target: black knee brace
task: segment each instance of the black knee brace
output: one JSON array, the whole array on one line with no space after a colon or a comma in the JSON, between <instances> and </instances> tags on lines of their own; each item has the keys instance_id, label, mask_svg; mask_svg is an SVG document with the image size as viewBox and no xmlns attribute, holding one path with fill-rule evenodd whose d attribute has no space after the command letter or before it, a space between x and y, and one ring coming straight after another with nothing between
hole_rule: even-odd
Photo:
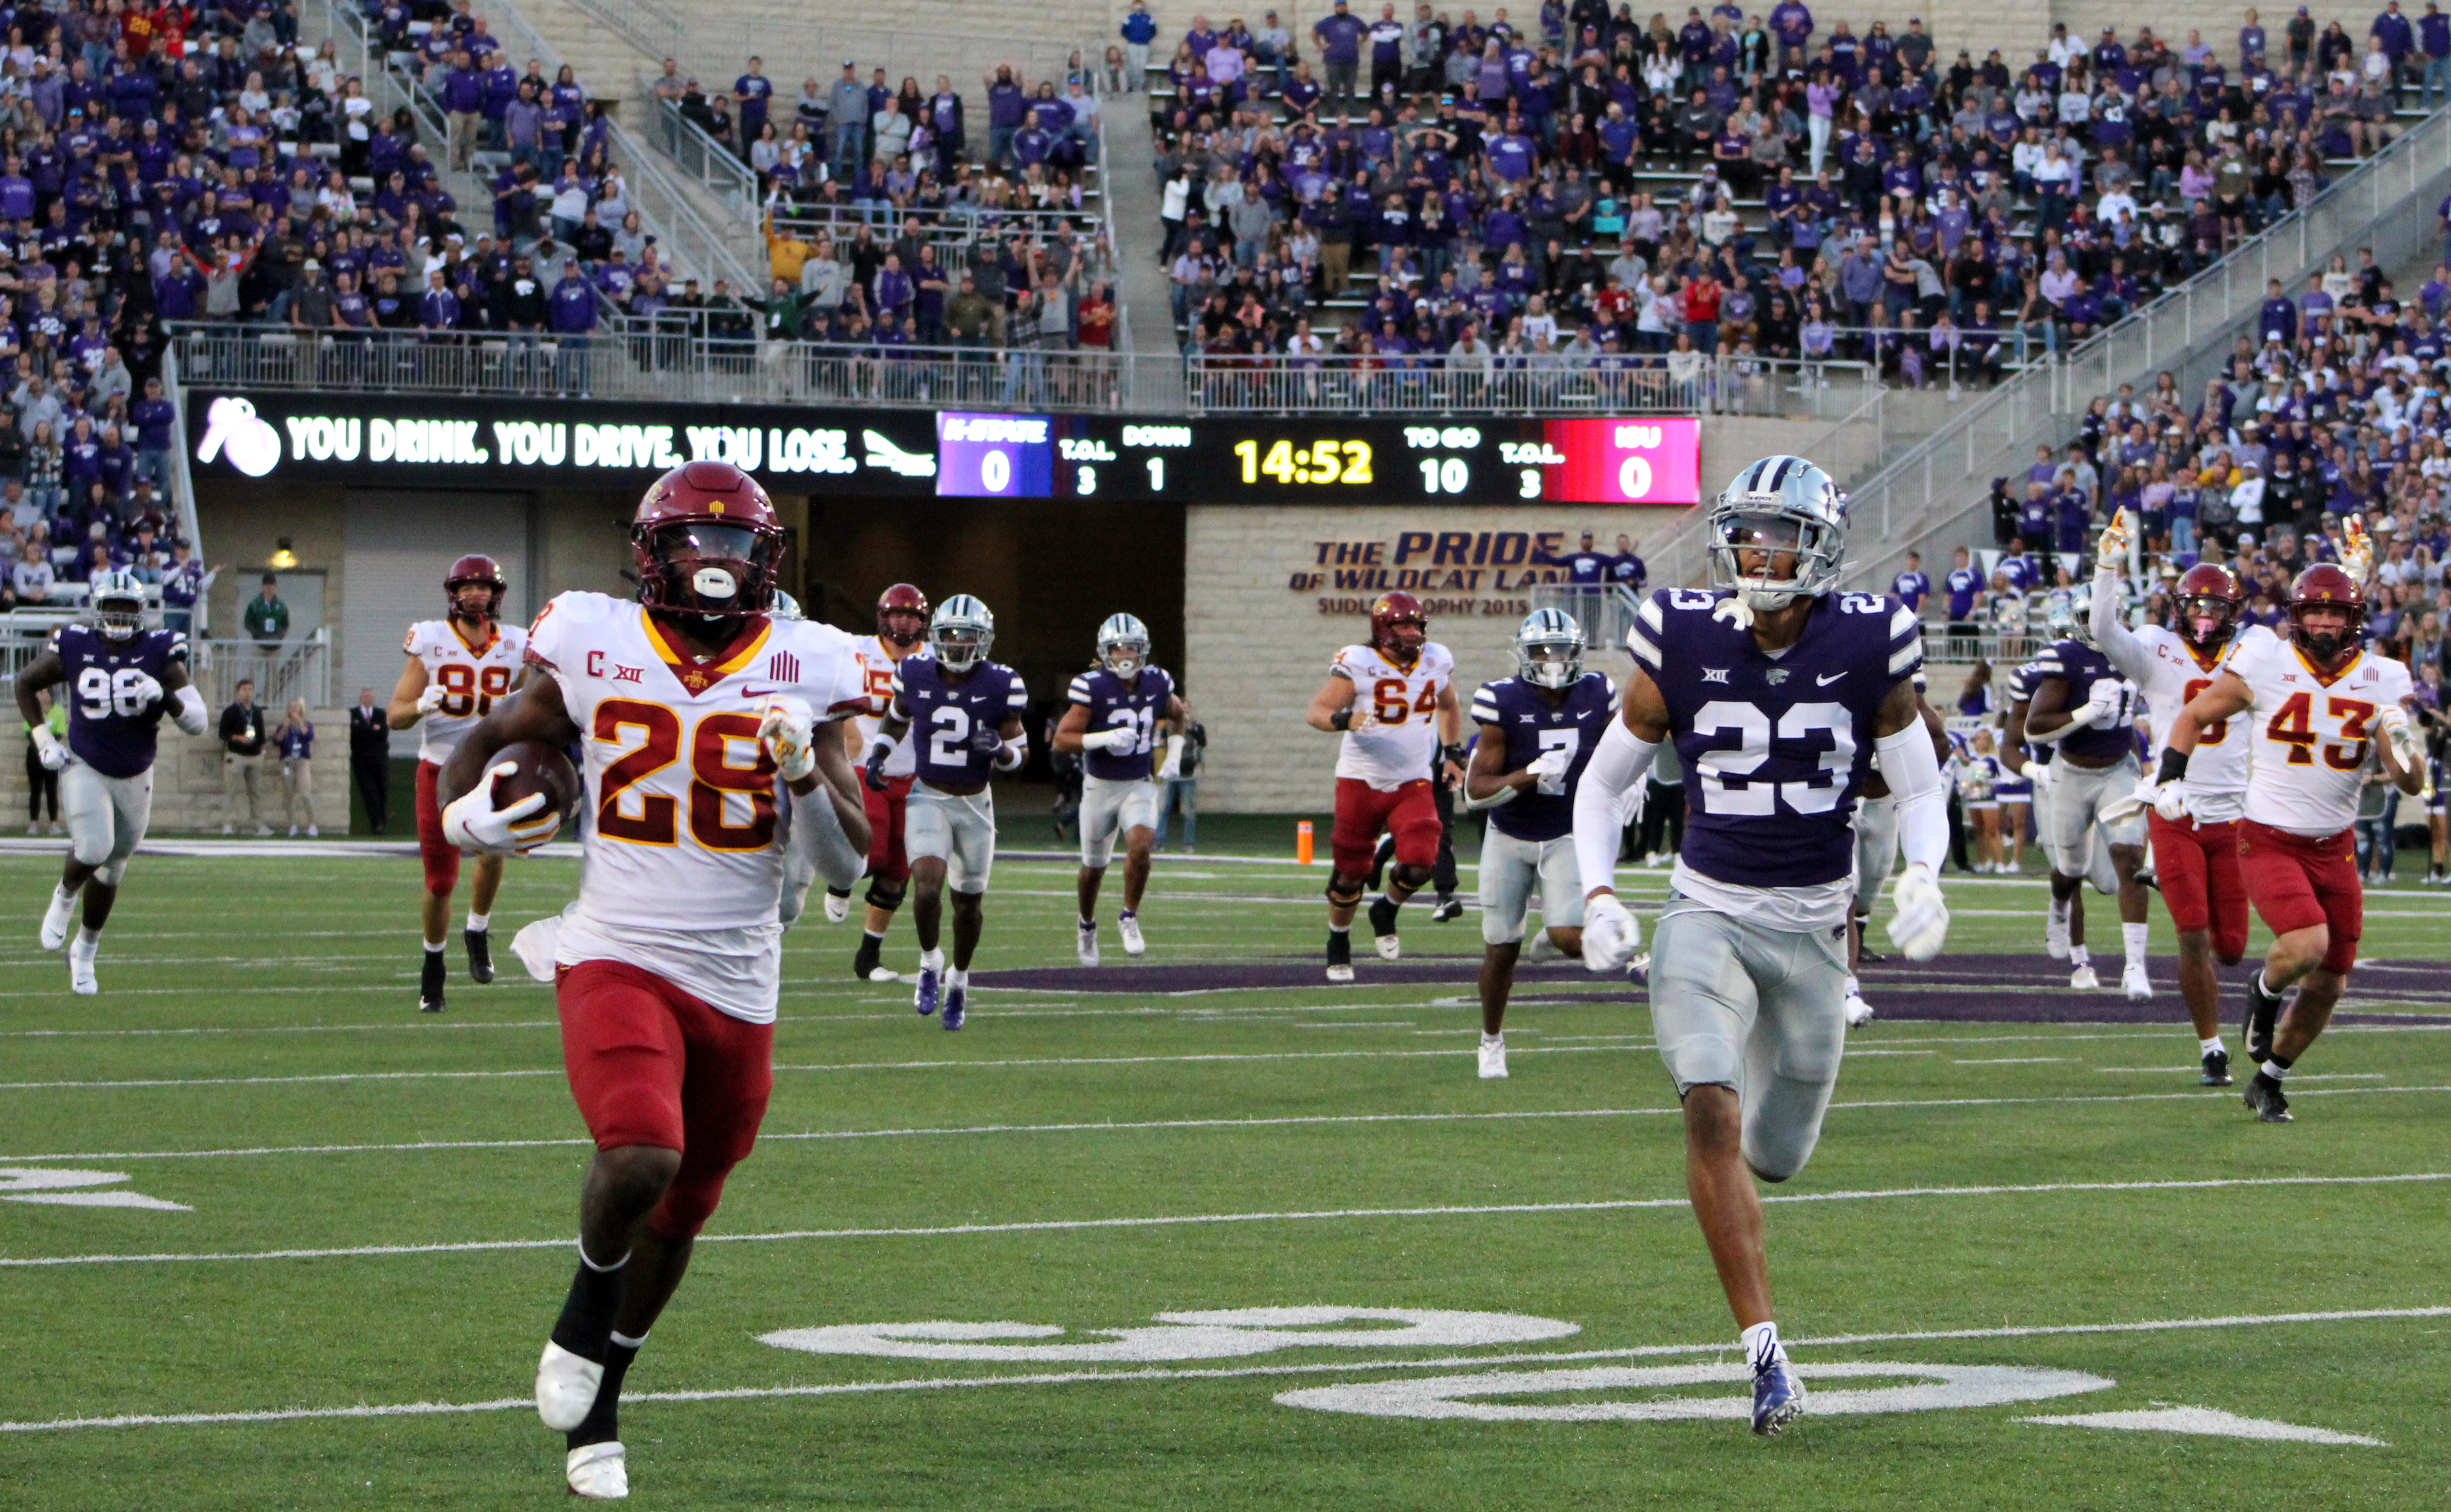
<instances>
[{"instance_id":1,"label":"black knee brace","mask_svg":"<svg viewBox=\"0 0 2451 1512\"><path fill-rule=\"evenodd\" d=\"M873 878L866 894L866 901L869 905L890 912L898 908L905 897L907 882L890 882L880 878Z\"/></svg>"},{"instance_id":2,"label":"black knee brace","mask_svg":"<svg viewBox=\"0 0 2451 1512\"><path fill-rule=\"evenodd\" d=\"M1341 873L1332 873L1324 890L1329 902L1339 907L1349 907L1358 905L1363 896L1365 880L1358 876L1350 876Z\"/></svg>"},{"instance_id":3,"label":"black knee brace","mask_svg":"<svg viewBox=\"0 0 2451 1512\"><path fill-rule=\"evenodd\" d=\"M1400 864L1392 868L1392 881L1416 892L1429 883L1434 876L1434 867Z\"/></svg>"}]
</instances>

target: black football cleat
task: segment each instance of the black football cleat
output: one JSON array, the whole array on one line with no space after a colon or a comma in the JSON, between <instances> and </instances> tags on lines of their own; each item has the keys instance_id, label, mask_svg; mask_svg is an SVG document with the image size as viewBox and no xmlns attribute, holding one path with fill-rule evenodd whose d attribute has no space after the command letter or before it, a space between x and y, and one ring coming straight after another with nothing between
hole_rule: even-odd
<instances>
[{"instance_id":1,"label":"black football cleat","mask_svg":"<svg viewBox=\"0 0 2451 1512\"><path fill-rule=\"evenodd\" d=\"M424 950L422 956L419 1011L426 1013L439 1013L444 1011L444 989L446 971L443 954L438 950Z\"/></svg>"},{"instance_id":2,"label":"black football cleat","mask_svg":"<svg viewBox=\"0 0 2451 1512\"><path fill-rule=\"evenodd\" d=\"M1461 917L1464 910L1462 901L1452 893L1439 899L1431 917L1433 922L1450 921Z\"/></svg>"},{"instance_id":3,"label":"black football cleat","mask_svg":"<svg viewBox=\"0 0 2451 1512\"><path fill-rule=\"evenodd\" d=\"M2261 1121L2268 1123L2283 1123L2294 1121L2280 1081L2260 1070L2248 1084L2243 1097L2245 1104L2258 1115Z\"/></svg>"},{"instance_id":4,"label":"black football cleat","mask_svg":"<svg viewBox=\"0 0 2451 1512\"><path fill-rule=\"evenodd\" d=\"M495 979L495 970L490 957L489 931L463 930L463 940L467 953L469 973L473 980L480 984L489 984Z\"/></svg>"},{"instance_id":5,"label":"black football cleat","mask_svg":"<svg viewBox=\"0 0 2451 1512\"><path fill-rule=\"evenodd\" d=\"M2270 1056L2274 1029L2283 1006L2282 996L2265 990L2261 970L2249 979L2247 989L2247 1003L2242 1025L2242 1033L2248 1058L2259 1066Z\"/></svg>"},{"instance_id":6,"label":"black football cleat","mask_svg":"<svg viewBox=\"0 0 2451 1512\"><path fill-rule=\"evenodd\" d=\"M1376 893L1382 889L1385 869L1394 855L1394 842L1392 836L1382 836L1375 848L1372 866L1367 884L1370 891Z\"/></svg>"},{"instance_id":7,"label":"black football cleat","mask_svg":"<svg viewBox=\"0 0 2451 1512\"><path fill-rule=\"evenodd\" d=\"M873 980L873 974L881 963L881 940L864 934L860 944L855 952L853 967L855 979L865 981Z\"/></svg>"},{"instance_id":8,"label":"black football cleat","mask_svg":"<svg viewBox=\"0 0 2451 1512\"><path fill-rule=\"evenodd\" d=\"M2201 1085L2212 1087L2232 1086L2233 1080L2229 1068L2229 1056L2226 1050L2216 1050L2204 1054Z\"/></svg>"}]
</instances>

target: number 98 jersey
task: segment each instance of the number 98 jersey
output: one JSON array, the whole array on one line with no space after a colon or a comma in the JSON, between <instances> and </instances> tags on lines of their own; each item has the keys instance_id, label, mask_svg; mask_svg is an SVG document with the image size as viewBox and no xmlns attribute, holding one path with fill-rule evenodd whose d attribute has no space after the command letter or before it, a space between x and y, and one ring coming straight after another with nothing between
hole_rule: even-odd
<instances>
[{"instance_id":1,"label":"number 98 jersey","mask_svg":"<svg viewBox=\"0 0 2451 1512\"><path fill-rule=\"evenodd\" d=\"M528 632L517 627L496 626L491 640L481 647L470 647L452 620L428 620L411 625L402 648L407 655L423 663L429 685L444 688L442 702L421 720L420 760L437 765L445 764L462 736L509 691L523 660L528 642Z\"/></svg>"},{"instance_id":2,"label":"number 98 jersey","mask_svg":"<svg viewBox=\"0 0 2451 1512\"><path fill-rule=\"evenodd\" d=\"M106 777L129 778L148 770L155 761L159 723L167 710L164 699L139 699L132 686L146 676L160 684L171 661L185 661L188 652L185 635L166 630L143 630L124 641L112 641L91 625L69 624L54 632L53 647L63 663L64 682L54 694L69 706L69 749L81 762Z\"/></svg>"},{"instance_id":3,"label":"number 98 jersey","mask_svg":"<svg viewBox=\"0 0 2451 1512\"><path fill-rule=\"evenodd\" d=\"M1330 671L1355 684L1351 726L1343 735L1335 776L1362 780L1376 791L1391 791L1404 783L1429 779L1438 746L1437 714L1439 695L1451 686L1454 663L1448 649L1437 642L1424 642L1409 669L1399 667L1372 645L1348 645L1336 654Z\"/></svg>"},{"instance_id":4,"label":"number 98 jersey","mask_svg":"<svg viewBox=\"0 0 2451 1512\"><path fill-rule=\"evenodd\" d=\"M1923 661L1915 613L1892 595L1833 593L1815 600L1798 639L1775 658L1762 651L1753 634L1713 612L1727 591L1674 589L1657 591L1639 609L1627 647L1657 687L1669 709L1672 738L1687 776L1685 838L1679 864L1721 883L1759 888L1811 887L1842 882L1853 872L1855 847L1851 818L1873 753L1875 714L1894 686L1911 677Z\"/></svg>"}]
</instances>

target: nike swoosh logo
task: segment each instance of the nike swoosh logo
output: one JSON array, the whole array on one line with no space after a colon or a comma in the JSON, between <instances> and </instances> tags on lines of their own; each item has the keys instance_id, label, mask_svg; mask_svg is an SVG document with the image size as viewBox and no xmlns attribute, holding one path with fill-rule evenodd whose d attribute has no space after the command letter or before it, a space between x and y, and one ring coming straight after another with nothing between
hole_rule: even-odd
<instances>
[{"instance_id":1,"label":"nike swoosh logo","mask_svg":"<svg viewBox=\"0 0 2451 1512\"><path fill-rule=\"evenodd\" d=\"M779 687L763 688L743 688L742 692L743 697L752 699L786 693L789 689Z\"/></svg>"},{"instance_id":2,"label":"nike swoosh logo","mask_svg":"<svg viewBox=\"0 0 2451 1512\"><path fill-rule=\"evenodd\" d=\"M1825 687L1848 675L1844 670L1838 673L1816 677L1816 685Z\"/></svg>"}]
</instances>

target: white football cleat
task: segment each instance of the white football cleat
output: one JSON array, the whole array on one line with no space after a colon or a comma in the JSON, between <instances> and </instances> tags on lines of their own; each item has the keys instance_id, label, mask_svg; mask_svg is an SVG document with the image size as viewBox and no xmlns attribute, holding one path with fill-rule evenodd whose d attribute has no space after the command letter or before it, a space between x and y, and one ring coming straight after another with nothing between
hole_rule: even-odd
<instances>
[{"instance_id":1,"label":"white football cleat","mask_svg":"<svg viewBox=\"0 0 2451 1512\"><path fill-rule=\"evenodd\" d=\"M585 1421L601 1387L604 1366L582 1358L549 1340L540 1358L534 1390L540 1418L547 1427L563 1433L575 1430ZM618 1445L598 1445L612 1448L618 1456Z\"/></svg>"},{"instance_id":2,"label":"white football cleat","mask_svg":"<svg viewBox=\"0 0 2451 1512\"><path fill-rule=\"evenodd\" d=\"M1101 958L1099 941L1096 927L1093 923L1079 923L1076 927L1076 959L1083 967L1097 967L1100 963Z\"/></svg>"},{"instance_id":3,"label":"white football cleat","mask_svg":"<svg viewBox=\"0 0 2451 1512\"><path fill-rule=\"evenodd\" d=\"M566 1483L571 1494L588 1499L610 1500L626 1499L629 1493L624 1446L618 1442L607 1442L569 1450L566 1460Z\"/></svg>"},{"instance_id":4,"label":"white football cleat","mask_svg":"<svg viewBox=\"0 0 2451 1512\"><path fill-rule=\"evenodd\" d=\"M62 896L55 888L40 926L40 943L45 950L58 950L67 943L75 910L76 894Z\"/></svg>"},{"instance_id":5,"label":"white football cleat","mask_svg":"<svg viewBox=\"0 0 2451 1512\"><path fill-rule=\"evenodd\" d=\"M2073 969L2069 984L2072 990L2085 991L2100 990L2099 978L2089 962Z\"/></svg>"},{"instance_id":6,"label":"white football cleat","mask_svg":"<svg viewBox=\"0 0 2451 1512\"><path fill-rule=\"evenodd\" d=\"M1552 937L1545 926L1534 931L1524 942L1522 957L1527 961L1537 963L1563 959L1564 953Z\"/></svg>"},{"instance_id":7,"label":"white football cleat","mask_svg":"<svg viewBox=\"0 0 2451 1512\"><path fill-rule=\"evenodd\" d=\"M1503 1079L1508 1078L1503 1034L1497 1036L1483 1035L1479 1045L1479 1076L1480 1079Z\"/></svg>"},{"instance_id":8,"label":"white football cleat","mask_svg":"<svg viewBox=\"0 0 2451 1512\"><path fill-rule=\"evenodd\" d=\"M2047 915L2046 947L2051 959L2063 960L2069 959L2071 953L2069 921L2067 914L2054 912Z\"/></svg>"},{"instance_id":9,"label":"white football cleat","mask_svg":"<svg viewBox=\"0 0 2451 1512\"><path fill-rule=\"evenodd\" d=\"M1354 968L1349 964L1331 964L1325 967L1325 980L1331 983L1351 984L1355 979Z\"/></svg>"},{"instance_id":10,"label":"white football cleat","mask_svg":"<svg viewBox=\"0 0 2451 1512\"><path fill-rule=\"evenodd\" d=\"M2149 1001L2154 994L2145 961L2130 961L2124 968L2122 984L2127 999L2133 1001Z\"/></svg>"},{"instance_id":11,"label":"white football cleat","mask_svg":"<svg viewBox=\"0 0 2451 1512\"><path fill-rule=\"evenodd\" d=\"M880 965L870 969L869 979L873 982L890 982L899 980L899 975L888 967Z\"/></svg>"},{"instance_id":12,"label":"white football cleat","mask_svg":"<svg viewBox=\"0 0 2451 1512\"><path fill-rule=\"evenodd\" d=\"M99 992L94 968L98 942L96 946L83 947L72 944L68 953L72 992L81 995L93 995Z\"/></svg>"},{"instance_id":13,"label":"white football cleat","mask_svg":"<svg viewBox=\"0 0 2451 1512\"><path fill-rule=\"evenodd\" d=\"M1118 926L1123 944L1127 956L1138 957L1146 954L1147 946L1136 915L1126 913L1119 917Z\"/></svg>"},{"instance_id":14,"label":"white football cleat","mask_svg":"<svg viewBox=\"0 0 2451 1512\"><path fill-rule=\"evenodd\" d=\"M1849 1029L1864 1026L1875 1018L1875 1010L1858 994L1849 994L1845 999L1843 1009L1846 1024Z\"/></svg>"},{"instance_id":15,"label":"white football cleat","mask_svg":"<svg viewBox=\"0 0 2451 1512\"><path fill-rule=\"evenodd\" d=\"M847 921L850 910L850 899L848 894L837 896L828 890L824 896L824 914L828 922L839 924Z\"/></svg>"}]
</instances>

